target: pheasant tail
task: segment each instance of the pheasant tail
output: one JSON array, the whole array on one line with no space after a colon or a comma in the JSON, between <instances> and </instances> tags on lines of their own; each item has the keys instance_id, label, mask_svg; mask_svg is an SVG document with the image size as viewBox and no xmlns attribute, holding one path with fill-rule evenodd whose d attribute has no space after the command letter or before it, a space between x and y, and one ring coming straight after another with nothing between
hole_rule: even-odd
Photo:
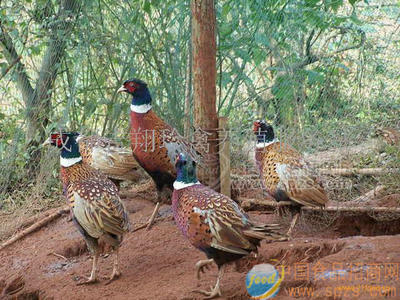
<instances>
[{"instance_id":1,"label":"pheasant tail","mask_svg":"<svg viewBox=\"0 0 400 300\"><path fill-rule=\"evenodd\" d=\"M246 237L253 238L258 240L277 241L284 241L288 239L287 235L283 234L282 231L281 225L277 224L254 224L248 229L243 231L243 233Z\"/></svg>"},{"instance_id":2,"label":"pheasant tail","mask_svg":"<svg viewBox=\"0 0 400 300\"><path fill-rule=\"evenodd\" d=\"M140 176L140 172L134 172L134 170L138 170L141 168L138 163L132 155L131 150L119 147L109 146L111 147L103 148L97 147L93 148L92 156L93 156L92 166L96 169L102 170L111 177L116 179L123 180L136 181Z\"/></svg>"}]
</instances>

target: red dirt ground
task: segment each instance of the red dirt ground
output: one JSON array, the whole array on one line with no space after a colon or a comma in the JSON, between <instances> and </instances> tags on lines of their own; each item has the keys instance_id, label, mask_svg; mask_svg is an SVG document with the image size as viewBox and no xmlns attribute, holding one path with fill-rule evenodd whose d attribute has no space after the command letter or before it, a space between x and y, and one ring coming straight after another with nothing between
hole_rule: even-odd
<instances>
[{"instance_id":1,"label":"red dirt ground","mask_svg":"<svg viewBox=\"0 0 400 300\"><path fill-rule=\"evenodd\" d=\"M200 281L195 278L194 266L197 261L204 258L203 254L191 246L181 235L171 218L159 222L149 231L141 230L128 234L120 250L122 277L106 286L103 278L100 283L88 286L75 286L81 275L90 275L91 260L83 240L72 223L66 215L36 232L8 247L0 252L0 294L5 285L18 275L22 275L25 285L23 290L13 296L5 296L11 299L160 299L164 300L183 299L202 299L201 295L191 292L195 289L205 289L214 284L216 277L216 266L207 272ZM400 260L400 235L366 237L360 236L339 237L346 235L336 229L320 232L311 236L297 228L294 240L278 243L262 244L257 258L244 260L227 268L221 287L223 295L220 299L249 299L245 285L245 277L252 265L265 262L287 266L285 276L278 295L273 299L400 299L400 281L398 276ZM133 224L144 223L153 210L153 204L149 201L139 198L125 200ZM111 273L112 263L111 256L100 258L100 276L106 277ZM250 212L253 218L260 221L272 221L277 216L263 212ZM346 271L345 277L339 278L335 272L326 272L339 269ZM164 205L161 210L161 215L167 216L170 212L169 206ZM317 272L333 278L315 278ZM389 276L392 265L396 268L394 276ZM346 226L351 227L356 223L348 222ZM53 254L65 255L67 260ZM315 293L301 295L297 293ZM374 277L378 273L381 278Z\"/></svg>"}]
</instances>

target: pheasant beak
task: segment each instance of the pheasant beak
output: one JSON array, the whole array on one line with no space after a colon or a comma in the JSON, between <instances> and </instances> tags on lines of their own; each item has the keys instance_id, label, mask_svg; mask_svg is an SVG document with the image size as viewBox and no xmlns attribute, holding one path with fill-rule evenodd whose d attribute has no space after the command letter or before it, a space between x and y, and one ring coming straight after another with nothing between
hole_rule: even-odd
<instances>
[{"instance_id":1,"label":"pheasant beak","mask_svg":"<svg viewBox=\"0 0 400 300\"><path fill-rule=\"evenodd\" d=\"M128 90L122 85L117 91L117 93L125 92Z\"/></svg>"},{"instance_id":2,"label":"pheasant beak","mask_svg":"<svg viewBox=\"0 0 400 300\"><path fill-rule=\"evenodd\" d=\"M51 143L51 138L50 137L41 145L42 147L45 146L52 144Z\"/></svg>"}]
</instances>

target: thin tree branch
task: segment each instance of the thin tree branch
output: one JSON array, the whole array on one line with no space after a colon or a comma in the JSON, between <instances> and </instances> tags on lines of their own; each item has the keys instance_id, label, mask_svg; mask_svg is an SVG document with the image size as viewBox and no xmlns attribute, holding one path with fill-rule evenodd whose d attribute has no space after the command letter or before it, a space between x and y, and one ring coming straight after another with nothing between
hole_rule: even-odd
<instances>
[{"instance_id":1,"label":"thin tree branch","mask_svg":"<svg viewBox=\"0 0 400 300\"><path fill-rule=\"evenodd\" d=\"M20 56L10 64L9 65L2 73L0 77L0 81L16 64L20 61L20 59L23 57L21 56Z\"/></svg>"},{"instance_id":2,"label":"thin tree branch","mask_svg":"<svg viewBox=\"0 0 400 300\"><path fill-rule=\"evenodd\" d=\"M10 36L4 27L0 18L0 43L3 49L4 54L6 59L10 65L15 61L17 61L16 65L17 83L22 94L25 103L27 103L29 98L33 96L34 90L30 82L30 80L27 74L25 66L19 59L20 55L18 55L14 44Z\"/></svg>"}]
</instances>

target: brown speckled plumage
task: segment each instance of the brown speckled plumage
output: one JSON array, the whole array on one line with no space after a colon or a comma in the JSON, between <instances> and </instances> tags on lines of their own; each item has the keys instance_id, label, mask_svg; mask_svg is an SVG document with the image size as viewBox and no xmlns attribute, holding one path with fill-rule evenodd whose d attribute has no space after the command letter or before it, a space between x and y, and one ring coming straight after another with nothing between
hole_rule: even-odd
<instances>
[{"instance_id":1,"label":"brown speckled plumage","mask_svg":"<svg viewBox=\"0 0 400 300\"><path fill-rule=\"evenodd\" d=\"M276 163L285 164L289 164L301 167L300 163L301 155L294 149L288 145L284 143L280 142L276 142L264 147L266 148L256 149L256 160L259 165L260 172L262 173L262 182L266 188L267 186L269 190L273 195L275 192L280 180L277 172L276 171Z\"/></svg>"},{"instance_id":2,"label":"brown speckled plumage","mask_svg":"<svg viewBox=\"0 0 400 300\"><path fill-rule=\"evenodd\" d=\"M80 225L87 231L96 232L96 236L90 235L95 238L99 238L103 234L108 234L121 235L129 230L129 221L127 213L118 195L118 189L107 177L100 172L83 163L78 163L70 167L61 167L61 178L63 183L66 187L67 199L74 215ZM84 206L77 206L76 203L77 200L84 202ZM84 209L85 213L76 211ZM85 214L84 218L77 217Z\"/></svg>"},{"instance_id":3,"label":"brown speckled plumage","mask_svg":"<svg viewBox=\"0 0 400 300\"><path fill-rule=\"evenodd\" d=\"M261 240L266 239L271 241L286 239L285 235L281 234L279 226L275 224L256 224L252 222L242 209L232 199L213 190L201 184L197 184L192 186L177 190L174 190L172 207L175 219L178 226L186 238L190 241L192 245L206 253L209 258L213 258L218 265L237 259L248 254L252 251L256 251Z\"/></svg>"},{"instance_id":4,"label":"brown speckled plumage","mask_svg":"<svg viewBox=\"0 0 400 300\"><path fill-rule=\"evenodd\" d=\"M199 291L210 299L216 296L221 296L220 284L225 264L239 259L257 250L261 240L277 241L288 239L285 235L280 232L280 226L276 224L254 224L234 200L199 183L196 176L196 164L181 153L176 160L177 178L174 184L174 190L172 200L172 208L175 220L184 235L194 247L204 252L209 259L196 262L197 276L200 280L200 274L208 264L215 262L218 267L218 277L214 288L209 291Z\"/></svg>"},{"instance_id":5,"label":"brown speckled plumage","mask_svg":"<svg viewBox=\"0 0 400 300\"><path fill-rule=\"evenodd\" d=\"M291 200L300 205L311 206L324 206L328 199L322 184L317 174L303 159L300 153L287 144L279 141L273 141L264 144L264 147L258 146L255 153L256 162L260 173L260 178L263 185L270 195L274 197L278 200ZM255 133L257 134L258 125L255 121ZM260 132L257 137L260 138Z\"/></svg>"},{"instance_id":6,"label":"brown speckled plumage","mask_svg":"<svg viewBox=\"0 0 400 300\"><path fill-rule=\"evenodd\" d=\"M99 252L99 247L98 242L99 238L103 238L116 251L113 271L110 280L112 280L119 276L118 265L118 249L124 234L129 231L130 225L127 212L119 197L116 185L102 173L85 163L81 158L78 145L75 139L76 133L53 133L47 143L54 145L61 149L60 159L61 163L60 177L63 184L64 193L70 206L73 219L78 229L82 234L90 251L94 256L91 276L88 280L81 283L94 283L97 279L96 275Z\"/></svg>"}]
</instances>

